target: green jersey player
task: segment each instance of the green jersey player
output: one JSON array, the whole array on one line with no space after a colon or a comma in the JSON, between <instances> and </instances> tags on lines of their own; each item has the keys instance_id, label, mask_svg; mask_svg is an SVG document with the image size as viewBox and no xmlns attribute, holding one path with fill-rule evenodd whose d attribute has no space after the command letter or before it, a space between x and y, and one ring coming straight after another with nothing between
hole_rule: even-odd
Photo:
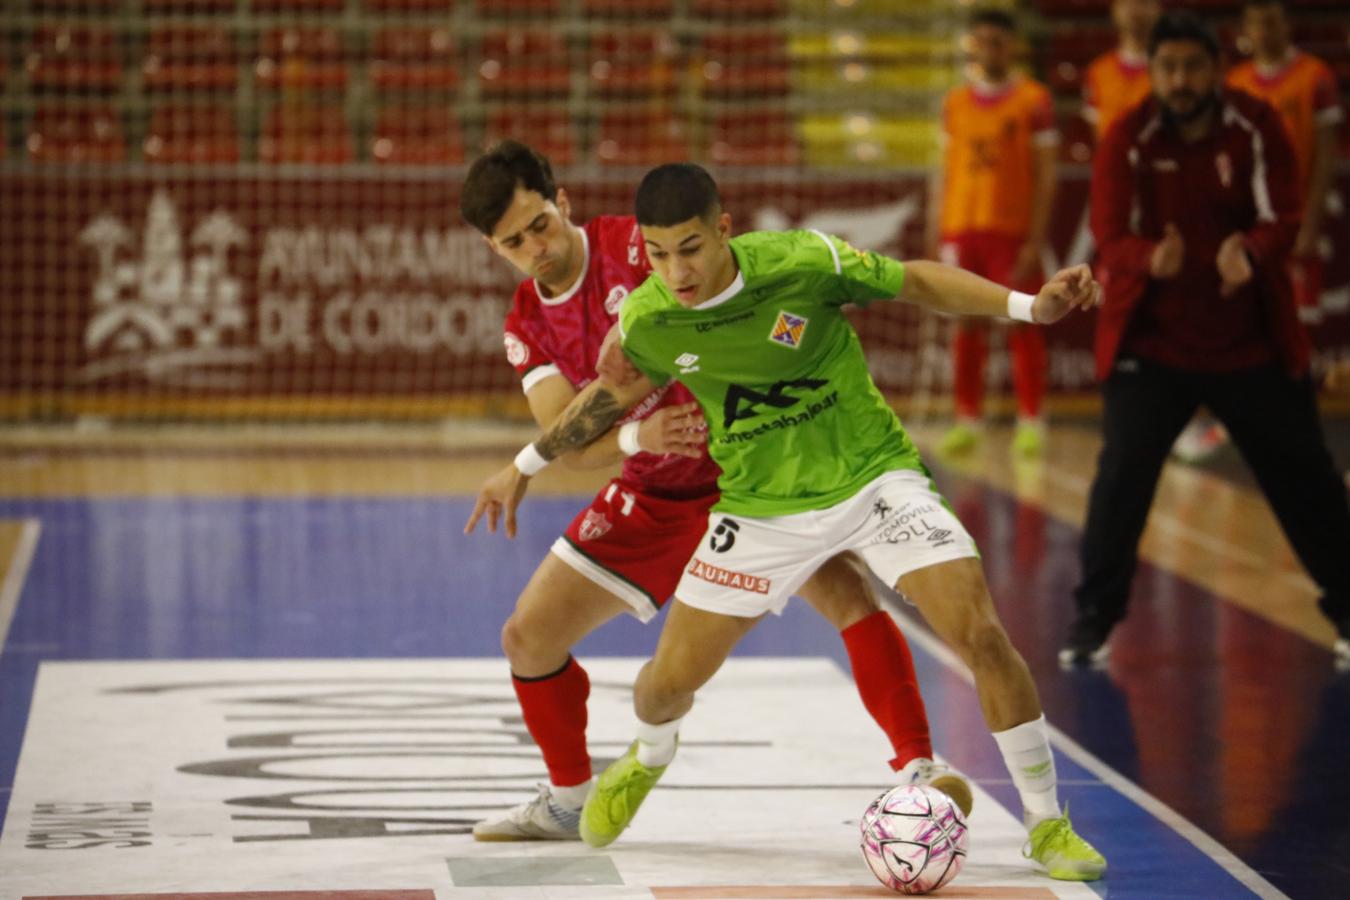
<instances>
[{"instance_id":1,"label":"green jersey player","mask_svg":"<svg viewBox=\"0 0 1350 900\"><path fill-rule=\"evenodd\" d=\"M708 424L710 451L723 472L707 532L681 578L656 650L634 684L639 739L596 780L582 812L581 832L590 844L604 846L620 834L674 755L679 722L737 642L766 612L780 613L790 596L820 564L840 553L852 552L913 603L974 673L982 709L1022 798L1030 855L1059 880L1095 880L1105 871L1105 859L1075 833L1058 804L1054 766L1037 692L1025 664L1006 636L991 601L973 540L933 486L909 437L870 379L858 340L841 307L895 297L946 313L1012 317L1045 324L1098 302L1100 291L1086 265L1060 272L1035 296L1014 293L972 274L931 262L901 263L818 232L754 233L734 238L711 177L698 166L674 163L649 172L638 189L635 211L655 274L627 298L598 380L580 392L550 430L483 486L466 532L486 513L491 531L503 515L508 536L515 533L515 511L533 474L559 455L594 441L656 385L677 378L693 392ZM641 376L625 379L615 357L620 347Z\"/></svg>"}]
</instances>

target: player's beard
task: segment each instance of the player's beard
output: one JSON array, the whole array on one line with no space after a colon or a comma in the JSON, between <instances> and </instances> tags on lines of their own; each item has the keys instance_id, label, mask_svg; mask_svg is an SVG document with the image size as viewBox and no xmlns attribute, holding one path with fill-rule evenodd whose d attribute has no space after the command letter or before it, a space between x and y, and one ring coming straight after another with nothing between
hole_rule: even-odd
<instances>
[{"instance_id":1,"label":"player's beard","mask_svg":"<svg viewBox=\"0 0 1350 900\"><path fill-rule=\"evenodd\" d=\"M1174 110L1169 102L1165 101L1161 103L1162 114L1165 121L1171 125L1180 126L1188 125L1201 117L1217 104L1218 96L1216 91L1211 91L1198 98L1197 102L1187 112L1179 113Z\"/></svg>"}]
</instances>

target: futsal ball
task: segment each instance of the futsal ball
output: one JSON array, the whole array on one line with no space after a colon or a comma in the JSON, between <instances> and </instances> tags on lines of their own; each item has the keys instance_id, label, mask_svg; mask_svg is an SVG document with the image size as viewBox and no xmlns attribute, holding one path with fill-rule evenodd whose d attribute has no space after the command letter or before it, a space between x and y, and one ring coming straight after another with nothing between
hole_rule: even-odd
<instances>
[{"instance_id":1,"label":"futsal ball","mask_svg":"<svg viewBox=\"0 0 1350 900\"><path fill-rule=\"evenodd\" d=\"M968 846L968 830L960 810L947 795L932 787L904 785L891 789L872 802L861 819L861 848L865 859L874 875L889 888L903 894L924 894L942 887L955 878L963 866Z\"/></svg>"}]
</instances>

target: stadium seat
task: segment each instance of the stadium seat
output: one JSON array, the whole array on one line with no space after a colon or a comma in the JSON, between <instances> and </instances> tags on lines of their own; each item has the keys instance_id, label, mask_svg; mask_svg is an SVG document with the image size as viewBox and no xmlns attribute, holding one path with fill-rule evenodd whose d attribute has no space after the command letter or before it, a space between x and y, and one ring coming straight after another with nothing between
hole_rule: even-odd
<instances>
[{"instance_id":1,"label":"stadium seat","mask_svg":"<svg viewBox=\"0 0 1350 900\"><path fill-rule=\"evenodd\" d=\"M673 0L583 0L582 9L584 15L588 17L606 17L639 19L646 24L652 24L658 19L669 18L673 11L674 5Z\"/></svg>"},{"instance_id":2,"label":"stadium seat","mask_svg":"<svg viewBox=\"0 0 1350 900\"><path fill-rule=\"evenodd\" d=\"M1109 12L1111 0L1036 0L1035 6L1041 14L1048 17L1065 16L1106 16Z\"/></svg>"},{"instance_id":3,"label":"stadium seat","mask_svg":"<svg viewBox=\"0 0 1350 900\"><path fill-rule=\"evenodd\" d=\"M1057 93L1072 94L1081 92L1083 79L1087 69L1093 60L1114 48L1117 43L1116 35L1109 26L1095 27L1084 26L1070 29L1061 29L1053 32L1040 58L1038 67L1043 74L1049 87Z\"/></svg>"},{"instance_id":4,"label":"stadium seat","mask_svg":"<svg viewBox=\"0 0 1350 900\"><path fill-rule=\"evenodd\" d=\"M949 65L912 62L852 60L798 64L794 69L794 81L799 92L824 94L850 98L858 94L882 94L890 92L933 93L954 86L961 78L959 70Z\"/></svg>"},{"instance_id":5,"label":"stadium seat","mask_svg":"<svg viewBox=\"0 0 1350 900\"><path fill-rule=\"evenodd\" d=\"M166 105L155 109L150 118L143 147L145 162L188 164L236 164L240 158L240 144L234 109L224 105L197 106L191 105Z\"/></svg>"},{"instance_id":6,"label":"stadium seat","mask_svg":"<svg viewBox=\"0 0 1350 900\"><path fill-rule=\"evenodd\" d=\"M788 93L790 86L790 68L787 55L787 42L783 32L776 30L749 32L710 32L705 35L697 51L695 64L704 94L709 97L780 96Z\"/></svg>"},{"instance_id":7,"label":"stadium seat","mask_svg":"<svg viewBox=\"0 0 1350 900\"><path fill-rule=\"evenodd\" d=\"M578 158L578 144L571 114L552 107L506 107L489 114L485 131L485 148L500 139L511 138L525 142L550 159L554 165L570 165Z\"/></svg>"},{"instance_id":8,"label":"stadium seat","mask_svg":"<svg viewBox=\"0 0 1350 900\"><path fill-rule=\"evenodd\" d=\"M289 27L268 30L261 35L259 56L255 64L256 83L262 89L289 89L342 90L346 85L350 74L344 58L342 38L337 29L325 27Z\"/></svg>"},{"instance_id":9,"label":"stadium seat","mask_svg":"<svg viewBox=\"0 0 1350 900\"><path fill-rule=\"evenodd\" d=\"M539 31L514 31L488 34L483 39L479 81L481 92L490 97L510 96L535 97L546 95L564 95L570 92L571 76L566 42L560 35Z\"/></svg>"},{"instance_id":10,"label":"stadium seat","mask_svg":"<svg viewBox=\"0 0 1350 900\"><path fill-rule=\"evenodd\" d=\"M455 44L447 28L387 28L375 33L369 70L371 82L377 89L384 91L432 90L448 91L456 88L460 78Z\"/></svg>"},{"instance_id":11,"label":"stadium seat","mask_svg":"<svg viewBox=\"0 0 1350 900\"><path fill-rule=\"evenodd\" d=\"M720 114L712 124L707 156L709 163L724 166L795 166L801 162L801 153L796 137L794 123L789 115L779 110L765 111L737 111Z\"/></svg>"},{"instance_id":12,"label":"stadium seat","mask_svg":"<svg viewBox=\"0 0 1350 900\"><path fill-rule=\"evenodd\" d=\"M339 106L311 104L278 104L267 111L259 140L258 155L260 162L277 164L288 163L301 163L317 165L335 165L349 163L354 158L352 135L343 109Z\"/></svg>"},{"instance_id":13,"label":"stadium seat","mask_svg":"<svg viewBox=\"0 0 1350 900\"><path fill-rule=\"evenodd\" d=\"M143 11L148 13L163 14L208 14L232 12L236 9L236 0L141 0L140 4Z\"/></svg>"},{"instance_id":14,"label":"stadium seat","mask_svg":"<svg viewBox=\"0 0 1350 900\"><path fill-rule=\"evenodd\" d=\"M618 165L654 165L689 160L689 146L683 123L673 111L644 111L614 111L604 114L600 121L594 151L595 158L602 163Z\"/></svg>"},{"instance_id":15,"label":"stadium seat","mask_svg":"<svg viewBox=\"0 0 1350 900\"><path fill-rule=\"evenodd\" d=\"M234 91L238 82L238 66L231 36L225 29L212 27L160 27L150 32L141 69L143 86L150 91L178 91L185 90Z\"/></svg>"},{"instance_id":16,"label":"stadium seat","mask_svg":"<svg viewBox=\"0 0 1350 900\"><path fill-rule=\"evenodd\" d=\"M366 9L376 12L407 13L438 12L448 12L454 8L454 0L364 0L364 5Z\"/></svg>"},{"instance_id":17,"label":"stadium seat","mask_svg":"<svg viewBox=\"0 0 1350 900\"><path fill-rule=\"evenodd\" d=\"M345 6L346 0L251 0L251 9L260 12L310 12L341 11Z\"/></svg>"},{"instance_id":18,"label":"stadium seat","mask_svg":"<svg viewBox=\"0 0 1350 900\"><path fill-rule=\"evenodd\" d=\"M397 106L383 108L378 115L371 143L371 158L375 163L403 165L447 165L463 163L465 159L465 149L460 125L447 106L434 106L420 107Z\"/></svg>"},{"instance_id":19,"label":"stadium seat","mask_svg":"<svg viewBox=\"0 0 1350 900\"><path fill-rule=\"evenodd\" d=\"M35 110L27 138L28 157L36 162L69 163L120 163L126 159L126 149L120 117L114 109L107 107L83 107L62 104L40 106Z\"/></svg>"},{"instance_id":20,"label":"stadium seat","mask_svg":"<svg viewBox=\"0 0 1350 900\"><path fill-rule=\"evenodd\" d=\"M929 165L936 156L938 143L937 125L933 119L895 116L880 116L863 112L838 114L815 114L802 117L800 131L808 164L831 167Z\"/></svg>"},{"instance_id":21,"label":"stadium seat","mask_svg":"<svg viewBox=\"0 0 1350 900\"><path fill-rule=\"evenodd\" d=\"M1060 139L1058 149L1059 162L1074 164L1089 164L1093 156L1095 140L1094 127L1076 112L1059 117L1057 124Z\"/></svg>"},{"instance_id":22,"label":"stadium seat","mask_svg":"<svg viewBox=\"0 0 1350 900\"><path fill-rule=\"evenodd\" d=\"M679 69L677 60L678 44L668 32L611 32L599 35L591 41L589 75L593 93L603 97L630 95L667 96L674 93L678 86Z\"/></svg>"},{"instance_id":23,"label":"stadium seat","mask_svg":"<svg viewBox=\"0 0 1350 900\"><path fill-rule=\"evenodd\" d=\"M787 11L786 0L691 0L690 8L693 17L699 19L710 18L727 20L732 19L762 19L783 17Z\"/></svg>"},{"instance_id":24,"label":"stadium seat","mask_svg":"<svg viewBox=\"0 0 1350 900\"><path fill-rule=\"evenodd\" d=\"M95 28L63 26L42 26L36 30L25 63L31 85L36 89L58 91L112 92L122 87L123 69L117 35L111 30Z\"/></svg>"},{"instance_id":25,"label":"stadium seat","mask_svg":"<svg viewBox=\"0 0 1350 900\"><path fill-rule=\"evenodd\" d=\"M562 0L475 0L475 8L479 16L485 17L506 16L528 16L535 17L556 15L562 7Z\"/></svg>"}]
</instances>

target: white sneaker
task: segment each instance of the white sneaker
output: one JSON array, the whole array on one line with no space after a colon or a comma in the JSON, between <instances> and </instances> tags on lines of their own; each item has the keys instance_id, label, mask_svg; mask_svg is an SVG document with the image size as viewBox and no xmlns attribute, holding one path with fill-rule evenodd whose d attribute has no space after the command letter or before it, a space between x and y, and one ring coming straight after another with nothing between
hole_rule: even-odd
<instances>
[{"instance_id":1,"label":"white sneaker","mask_svg":"<svg viewBox=\"0 0 1350 900\"><path fill-rule=\"evenodd\" d=\"M1189 464L1200 463L1212 457L1228 443L1228 434L1222 425L1218 422L1197 417L1190 422L1175 441L1172 450L1172 455L1180 461Z\"/></svg>"},{"instance_id":2,"label":"white sneaker","mask_svg":"<svg viewBox=\"0 0 1350 900\"><path fill-rule=\"evenodd\" d=\"M484 841L580 840L579 827L580 810L569 810L554 801L551 788L548 784L539 784L537 796L526 803L510 808L498 817L486 819L475 824L473 834L475 840Z\"/></svg>"},{"instance_id":3,"label":"white sneaker","mask_svg":"<svg viewBox=\"0 0 1350 900\"><path fill-rule=\"evenodd\" d=\"M967 781L944 764L937 763L928 758L916 757L904 766L897 775L897 785L925 785L933 787L950 797L960 809L964 816L969 816L973 805L973 795Z\"/></svg>"}]
</instances>

